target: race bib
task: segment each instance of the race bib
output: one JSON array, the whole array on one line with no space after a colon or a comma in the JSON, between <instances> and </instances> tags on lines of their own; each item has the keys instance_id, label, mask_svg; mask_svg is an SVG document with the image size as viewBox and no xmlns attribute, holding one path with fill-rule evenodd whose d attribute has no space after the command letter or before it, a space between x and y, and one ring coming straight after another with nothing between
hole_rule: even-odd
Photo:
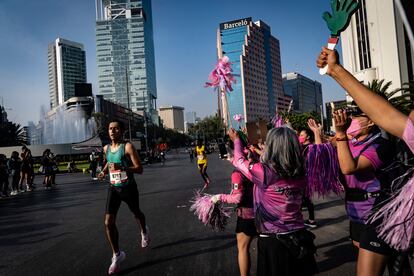
<instances>
[{"instance_id":1,"label":"race bib","mask_svg":"<svg viewBox=\"0 0 414 276\"><path fill-rule=\"evenodd\" d=\"M114 185L125 183L128 181L128 177L126 172L124 171L119 170L109 171L110 178L110 182L113 186Z\"/></svg>"},{"instance_id":2,"label":"race bib","mask_svg":"<svg viewBox=\"0 0 414 276\"><path fill-rule=\"evenodd\" d=\"M199 160L203 160L204 158L204 156L202 155L197 155L197 157Z\"/></svg>"}]
</instances>

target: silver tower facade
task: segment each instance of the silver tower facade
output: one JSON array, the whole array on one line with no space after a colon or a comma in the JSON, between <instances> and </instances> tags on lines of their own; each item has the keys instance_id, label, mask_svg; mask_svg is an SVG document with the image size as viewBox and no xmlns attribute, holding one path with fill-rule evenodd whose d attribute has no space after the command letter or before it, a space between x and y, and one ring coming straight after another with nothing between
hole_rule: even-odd
<instances>
[{"instance_id":1,"label":"silver tower facade","mask_svg":"<svg viewBox=\"0 0 414 276\"><path fill-rule=\"evenodd\" d=\"M48 44L48 73L49 83L50 107L53 108L62 104L70 98L75 96L75 83L86 83L87 79L86 66L86 57L83 45L79 43L60 38L56 38L55 42Z\"/></svg>"},{"instance_id":2,"label":"silver tower facade","mask_svg":"<svg viewBox=\"0 0 414 276\"><path fill-rule=\"evenodd\" d=\"M116 102L135 111L145 112L146 116L150 118L155 122L156 112L156 102L157 96L155 66L153 34L152 13L150 0L96 0L96 34L99 93L106 99Z\"/></svg>"}]
</instances>

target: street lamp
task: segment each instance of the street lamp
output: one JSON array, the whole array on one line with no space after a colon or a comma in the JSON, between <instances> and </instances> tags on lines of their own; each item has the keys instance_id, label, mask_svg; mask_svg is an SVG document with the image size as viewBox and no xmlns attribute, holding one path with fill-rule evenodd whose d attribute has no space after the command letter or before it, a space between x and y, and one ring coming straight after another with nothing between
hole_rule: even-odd
<instances>
[{"instance_id":1,"label":"street lamp","mask_svg":"<svg viewBox=\"0 0 414 276\"><path fill-rule=\"evenodd\" d=\"M146 151L147 149L148 151L148 137L147 124L146 107L146 98L144 95L143 99L144 97L144 107L143 111L144 121L145 140Z\"/></svg>"}]
</instances>

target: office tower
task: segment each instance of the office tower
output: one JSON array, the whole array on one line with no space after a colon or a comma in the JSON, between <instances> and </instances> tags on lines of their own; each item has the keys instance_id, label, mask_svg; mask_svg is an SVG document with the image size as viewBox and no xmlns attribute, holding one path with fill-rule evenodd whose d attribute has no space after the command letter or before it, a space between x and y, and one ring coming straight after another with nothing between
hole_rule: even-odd
<instances>
[{"instance_id":1,"label":"office tower","mask_svg":"<svg viewBox=\"0 0 414 276\"><path fill-rule=\"evenodd\" d=\"M239 124L232 119L235 114L241 114L245 120L242 125L246 122L252 122L261 119L269 120L274 115L277 110L285 109L289 102L283 93L282 86L280 51L279 41L272 35L270 27L262 21L253 22L250 17L227 22L221 23L217 32L217 38L218 58L228 56L231 62L235 77L237 82L233 86L233 90L227 94L229 111L227 117L229 117L233 126L237 126Z\"/></svg>"},{"instance_id":2,"label":"office tower","mask_svg":"<svg viewBox=\"0 0 414 276\"><path fill-rule=\"evenodd\" d=\"M321 84L317 81L312 80L298 73L287 73L283 75L283 84L284 92L288 95L292 97L293 101L293 110L300 113L307 112L316 112L321 114L322 110L322 91Z\"/></svg>"},{"instance_id":3,"label":"office tower","mask_svg":"<svg viewBox=\"0 0 414 276\"><path fill-rule=\"evenodd\" d=\"M82 44L64 39L58 37L55 42L48 44L48 69L49 85L50 105L51 109L60 105L70 98L75 96L75 83L86 83L87 79L86 68L86 60L84 48Z\"/></svg>"},{"instance_id":4,"label":"office tower","mask_svg":"<svg viewBox=\"0 0 414 276\"><path fill-rule=\"evenodd\" d=\"M159 108L159 115L161 119L163 122L164 127L177 130L181 132L184 132L184 109L183 107L175 106L163 106Z\"/></svg>"},{"instance_id":5,"label":"office tower","mask_svg":"<svg viewBox=\"0 0 414 276\"><path fill-rule=\"evenodd\" d=\"M96 34L99 94L103 95L105 99L113 101L131 109L143 113L155 123L158 118L156 114L156 101L157 97L154 50L152 17L151 4L151 0L96 0Z\"/></svg>"}]
</instances>

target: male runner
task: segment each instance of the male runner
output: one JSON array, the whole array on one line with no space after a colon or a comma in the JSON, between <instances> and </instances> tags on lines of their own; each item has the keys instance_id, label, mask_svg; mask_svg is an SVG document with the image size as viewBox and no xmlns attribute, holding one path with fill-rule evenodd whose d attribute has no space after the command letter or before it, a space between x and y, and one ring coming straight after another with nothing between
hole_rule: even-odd
<instances>
[{"instance_id":1,"label":"male runner","mask_svg":"<svg viewBox=\"0 0 414 276\"><path fill-rule=\"evenodd\" d=\"M109 125L109 136L111 140L111 144L105 146L104 150L107 162L103 170L97 177L102 181L109 168L110 184L108 190L108 194L106 208L105 221L106 235L113 252L112 262L108 271L110 275L118 272L120 268L120 264L125 258L125 253L119 250L118 237L118 231L116 225L116 216L122 201L126 202L129 208L134 215L138 223L141 227L141 246L144 248L149 245L149 230L145 220L145 216L139 208L139 194L133 173L142 173L143 169L136 150L131 143L123 141L122 139L125 128L123 123L116 120L112 120Z\"/></svg>"}]
</instances>

